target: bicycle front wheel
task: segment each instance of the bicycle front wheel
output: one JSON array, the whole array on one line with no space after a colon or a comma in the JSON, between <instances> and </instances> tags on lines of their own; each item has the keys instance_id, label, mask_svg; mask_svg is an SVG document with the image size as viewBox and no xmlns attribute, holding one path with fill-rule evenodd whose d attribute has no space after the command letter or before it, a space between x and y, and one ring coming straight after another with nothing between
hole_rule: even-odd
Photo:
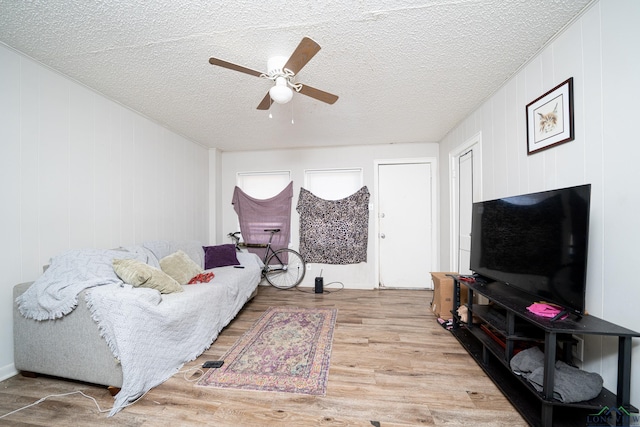
<instances>
[{"instance_id":1,"label":"bicycle front wheel","mask_svg":"<svg viewBox=\"0 0 640 427\"><path fill-rule=\"evenodd\" d=\"M271 255L267 261L267 269L265 276L268 282L273 286L280 289L290 289L300 284L305 276L306 270L306 266L302 257L299 253L292 249L284 248L276 251Z\"/></svg>"}]
</instances>

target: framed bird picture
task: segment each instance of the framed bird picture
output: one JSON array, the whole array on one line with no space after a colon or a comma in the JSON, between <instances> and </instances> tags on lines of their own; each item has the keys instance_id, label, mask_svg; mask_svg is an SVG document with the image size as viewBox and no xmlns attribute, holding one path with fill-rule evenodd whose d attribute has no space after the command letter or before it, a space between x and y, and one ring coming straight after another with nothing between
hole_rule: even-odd
<instances>
[{"instance_id":1,"label":"framed bird picture","mask_svg":"<svg viewBox=\"0 0 640 427\"><path fill-rule=\"evenodd\" d=\"M527 138L527 151L529 155L575 139L574 138L573 93L573 78L569 78L533 101L526 106Z\"/></svg>"}]
</instances>

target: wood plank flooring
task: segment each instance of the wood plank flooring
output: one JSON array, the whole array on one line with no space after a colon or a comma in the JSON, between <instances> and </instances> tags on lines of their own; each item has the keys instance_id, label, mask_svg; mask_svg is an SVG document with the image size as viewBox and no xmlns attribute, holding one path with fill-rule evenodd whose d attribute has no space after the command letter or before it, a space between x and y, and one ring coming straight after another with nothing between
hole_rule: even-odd
<instances>
[{"instance_id":1,"label":"wood plank flooring","mask_svg":"<svg viewBox=\"0 0 640 427\"><path fill-rule=\"evenodd\" d=\"M150 391L139 401L111 418L98 411L94 403L78 394L52 398L1 419L0 425L23 426L63 426L71 425L94 426L314 426L318 425L337 426L523 426L527 425L514 408L453 337L439 325L429 309L432 293L428 291L404 290L345 290L316 295L309 289L283 291L261 285L259 293L222 332L210 349L166 382ZM199 374L196 369L183 372L201 365L206 360L218 360L268 307L283 305L306 307L337 307L338 311L326 397L269 392L226 390L194 386ZM113 400L105 387L47 377L27 378L18 375L0 382L0 416L35 402L48 395L80 391L95 398L103 410L111 409Z\"/></svg>"}]
</instances>

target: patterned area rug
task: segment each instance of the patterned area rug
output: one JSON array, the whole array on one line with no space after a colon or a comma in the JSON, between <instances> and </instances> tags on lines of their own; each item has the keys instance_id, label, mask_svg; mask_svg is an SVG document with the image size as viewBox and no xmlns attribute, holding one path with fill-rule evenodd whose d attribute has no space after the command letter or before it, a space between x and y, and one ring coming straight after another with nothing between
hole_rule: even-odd
<instances>
[{"instance_id":1,"label":"patterned area rug","mask_svg":"<svg viewBox=\"0 0 640 427\"><path fill-rule=\"evenodd\" d=\"M225 355L223 368L208 370L198 382L198 386L252 390L288 392L315 395L325 395L337 309L321 308L312 309L292 307L270 307L250 329L233 346Z\"/></svg>"}]
</instances>

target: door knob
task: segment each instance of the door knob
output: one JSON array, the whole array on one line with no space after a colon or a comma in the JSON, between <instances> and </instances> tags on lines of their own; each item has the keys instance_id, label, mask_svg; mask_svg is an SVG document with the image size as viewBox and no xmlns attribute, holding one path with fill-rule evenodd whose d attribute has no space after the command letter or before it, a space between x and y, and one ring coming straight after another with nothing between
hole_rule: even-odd
<instances>
[{"instance_id":1,"label":"door knob","mask_svg":"<svg viewBox=\"0 0 640 427\"><path fill-rule=\"evenodd\" d=\"M385 237L386 237L384 233L381 233L380 236L381 239L385 239Z\"/></svg>"}]
</instances>

